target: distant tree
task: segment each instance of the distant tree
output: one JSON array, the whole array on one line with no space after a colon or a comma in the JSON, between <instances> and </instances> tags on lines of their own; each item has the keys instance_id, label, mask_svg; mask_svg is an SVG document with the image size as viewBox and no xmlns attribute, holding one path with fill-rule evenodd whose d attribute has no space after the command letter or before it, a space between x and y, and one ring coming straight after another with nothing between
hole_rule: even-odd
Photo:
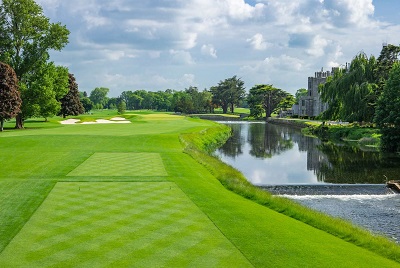
<instances>
[{"instance_id":1,"label":"distant tree","mask_svg":"<svg viewBox=\"0 0 400 268\"><path fill-rule=\"evenodd\" d=\"M118 103L120 100L120 99L113 97L111 98L107 98L107 103L104 108L110 109L113 110L117 109Z\"/></svg>"},{"instance_id":2,"label":"distant tree","mask_svg":"<svg viewBox=\"0 0 400 268\"><path fill-rule=\"evenodd\" d=\"M232 114L234 111L234 106L239 104L240 101L245 98L245 91L244 82L240 78L234 77L223 80L225 81L220 81L218 85L210 88L213 97L212 98L214 104L220 106L225 114L228 112L228 108L230 108Z\"/></svg>"},{"instance_id":3,"label":"distant tree","mask_svg":"<svg viewBox=\"0 0 400 268\"><path fill-rule=\"evenodd\" d=\"M276 108L284 111L286 111L292 108L292 107L296 102L295 97L291 94L287 93L287 94L281 101Z\"/></svg>"},{"instance_id":4,"label":"distant tree","mask_svg":"<svg viewBox=\"0 0 400 268\"><path fill-rule=\"evenodd\" d=\"M250 112L252 116L259 116L260 105L265 112L266 118L271 117L272 112L274 112L282 101L283 100L288 97L289 93L286 92L280 89L276 88L271 85L256 85L250 89L248 97L248 101L250 108Z\"/></svg>"},{"instance_id":5,"label":"distant tree","mask_svg":"<svg viewBox=\"0 0 400 268\"><path fill-rule=\"evenodd\" d=\"M392 68L390 72L389 77L385 84L384 90L378 100L375 121L382 134L381 139L381 146L383 151L392 152L400 152L400 83L400 63L395 63Z\"/></svg>"},{"instance_id":6,"label":"distant tree","mask_svg":"<svg viewBox=\"0 0 400 268\"><path fill-rule=\"evenodd\" d=\"M104 108L107 104L108 102L108 98L107 96L109 92L109 90L108 88L100 87L101 88L96 88L93 90L91 92L89 97L95 106L100 107L100 109Z\"/></svg>"},{"instance_id":7,"label":"distant tree","mask_svg":"<svg viewBox=\"0 0 400 268\"><path fill-rule=\"evenodd\" d=\"M82 114L86 111L85 110L80 100L79 96L78 85L73 74L69 74L69 91L61 100L61 112L60 112L64 118L67 116L72 115L76 116L77 115Z\"/></svg>"},{"instance_id":8,"label":"distant tree","mask_svg":"<svg viewBox=\"0 0 400 268\"><path fill-rule=\"evenodd\" d=\"M82 97L80 100L83 106L86 113L90 112L93 108L93 104L89 98L87 97Z\"/></svg>"},{"instance_id":9,"label":"distant tree","mask_svg":"<svg viewBox=\"0 0 400 268\"><path fill-rule=\"evenodd\" d=\"M295 99L296 103L299 103L300 97L305 96L308 94L308 90L304 88L301 88L297 90L295 94Z\"/></svg>"},{"instance_id":10,"label":"distant tree","mask_svg":"<svg viewBox=\"0 0 400 268\"><path fill-rule=\"evenodd\" d=\"M173 94L172 103L172 107L175 112L178 112L188 114L193 112L194 108L193 100L192 99L189 93L185 92L178 91Z\"/></svg>"},{"instance_id":11,"label":"distant tree","mask_svg":"<svg viewBox=\"0 0 400 268\"><path fill-rule=\"evenodd\" d=\"M3 0L0 4L0 45L1 51L0 56L0 60L10 65L15 71L18 79L21 84L32 84L35 82L28 80L40 77L31 74L37 70L42 69L49 58L48 50L61 50L68 42L69 31L59 23L50 23L48 18L44 16L42 8L32 0ZM28 116L23 114L24 110L22 108L22 113L18 114L16 122L16 128L23 128L23 119ZM29 96L33 94L21 94L21 98L24 106L26 107L30 106L24 96ZM28 91L32 89L28 86L20 86L20 90L23 89ZM42 94L43 97L47 95L53 99L53 95Z\"/></svg>"},{"instance_id":12,"label":"distant tree","mask_svg":"<svg viewBox=\"0 0 400 268\"><path fill-rule=\"evenodd\" d=\"M8 120L16 116L20 112L20 108L21 104L20 94L18 90L18 80L15 71L8 65L4 63L0 62L0 131L3 131L4 125L4 120Z\"/></svg>"},{"instance_id":13,"label":"distant tree","mask_svg":"<svg viewBox=\"0 0 400 268\"><path fill-rule=\"evenodd\" d=\"M124 114L126 111L126 105L125 101L119 98L117 104L118 115L119 114Z\"/></svg>"}]
</instances>

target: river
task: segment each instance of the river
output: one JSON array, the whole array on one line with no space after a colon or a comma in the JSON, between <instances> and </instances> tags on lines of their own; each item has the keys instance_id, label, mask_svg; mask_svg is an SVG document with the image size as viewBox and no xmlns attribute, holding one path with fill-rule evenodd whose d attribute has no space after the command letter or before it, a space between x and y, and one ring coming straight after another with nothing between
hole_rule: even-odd
<instances>
[{"instance_id":1,"label":"river","mask_svg":"<svg viewBox=\"0 0 400 268\"><path fill-rule=\"evenodd\" d=\"M294 200L304 205L331 215L348 220L375 233L386 236L398 243L400 239L400 235L398 231L400 220L400 194L395 194L385 187L385 180L399 179L400 173L400 157L395 155L385 155L367 147L361 148L345 144L323 143L319 139L302 135L299 129L260 122L220 122L229 125L232 129L232 136L223 147L219 148L214 154L220 159L241 171L251 183L271 192Z\"/></svg>"}]
</instances>

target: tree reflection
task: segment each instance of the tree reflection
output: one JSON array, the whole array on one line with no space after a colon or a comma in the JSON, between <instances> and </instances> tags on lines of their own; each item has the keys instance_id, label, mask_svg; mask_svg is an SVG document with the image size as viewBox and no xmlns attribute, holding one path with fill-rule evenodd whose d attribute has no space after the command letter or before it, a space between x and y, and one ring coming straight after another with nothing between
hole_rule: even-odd
<instances>
[{"instance_id":1,"label":"tree reflection","mask_svg":"<svg viewBox=\"0 0 400 268\"><path fill-rule=\"evenodd\" d=\"M378 152L368 151L346 144L322 143L319 139L305 136L297 129L284 126L261 123L243 123L239 124L230 124L233 136L219 151L222 155L236 159L231 164L249 175L249 179L257 171L257 179L261 180L260 174L268 173L267 168L281 168L279 176L290 177L290 182L306 182L315 181L345 184L352 183L384 183L386 179L399 179L400 169L400 157L395 155L386 155ZM303 170L313 171L314 178L310 181L310 174ZM290 152L277 158L272 158L290 150ZM268 165L274 162L274 166Z\"/></svg>"},{"instance_id":2,"label":"tree reflection","mask_svg":"<svg viewBox=\"0 0 400 268\"><path fill-rule=\"evenodd\" d=\"M277 155L289 149L293 148L293 143L291 139L287 128L269 124L251 124L248 131L247 140L251 148L249 154L257 158L269 158L273 156L273 155Z\"/></svg>"},{"instance_id":3,"label":"tree reflection","mask_svg":"<svg viewBox=\"0 0 400 268\"><path fill-rule=\"evenodd\" d=\"M385 183L385 176L390 179L396 179L399 171L400 161L398 157L393 157L389 155L385 155L378 152L364 151L357 147L347 145L343 146L339 146L333 143L328 142L320 145L318 147L328 158L331 166L323 164L317 173L318 179L331 183Z\"/></svg>"},{"instance_id":4,"label":"tree reflection","mask_svg":"<svg viewBox=\"0 0 400 268\"><path fill-rule=\"evenodd\" d=\"M243 149L242 149L245 142L245 139L242 134L243 124L231 124L230 126L232 130L232 135L229 139L219 150L220 150L227 156L235 158L237 156L243 154Z\"/></svg>"}]
</instances>

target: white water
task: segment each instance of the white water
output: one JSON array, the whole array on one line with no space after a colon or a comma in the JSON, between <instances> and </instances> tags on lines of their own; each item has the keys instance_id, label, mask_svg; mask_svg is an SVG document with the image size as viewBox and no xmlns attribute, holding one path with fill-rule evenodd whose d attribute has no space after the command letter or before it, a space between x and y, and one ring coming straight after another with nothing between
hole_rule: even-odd
<instances>
[{"instance_id":1,"label":"white water","mask_svg":"<svg viewBox=\"0 0 400 268\"><path fill-rule=\"evenodd\" d=\"M399 226L400 220L400 194L372 195L286 195L280 195L293 200L314 209L331 215L337 217L351 221L355 224L379 234L389 237L398 243L400 242L400 230Z\"/></svg>"}]
</instances>

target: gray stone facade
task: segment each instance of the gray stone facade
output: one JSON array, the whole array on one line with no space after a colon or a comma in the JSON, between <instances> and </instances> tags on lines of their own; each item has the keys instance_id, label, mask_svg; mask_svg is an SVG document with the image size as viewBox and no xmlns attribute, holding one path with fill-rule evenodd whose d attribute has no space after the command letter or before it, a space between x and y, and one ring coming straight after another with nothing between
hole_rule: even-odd
<instances>
[{"instance_id":1,"label":"gray stone facade","mask_svg":"<svg viewBox=\"0 0 400 268\"><path fill-rule=\"evenodd\" d=\"M328 71L324 72L322 68L320 72L315 72L315 77L308 77L308 91L307 95L300 98L299 103L294 105L292 109L293 111L293 115L297 115L300 117L313 117L317 116L328 108L327 104L321 101L319 92L318 91L318 85L325 83L328 77L333 75L334 71L334 68L332 68L332 71Z\"/></svg>"}]
</instances>

